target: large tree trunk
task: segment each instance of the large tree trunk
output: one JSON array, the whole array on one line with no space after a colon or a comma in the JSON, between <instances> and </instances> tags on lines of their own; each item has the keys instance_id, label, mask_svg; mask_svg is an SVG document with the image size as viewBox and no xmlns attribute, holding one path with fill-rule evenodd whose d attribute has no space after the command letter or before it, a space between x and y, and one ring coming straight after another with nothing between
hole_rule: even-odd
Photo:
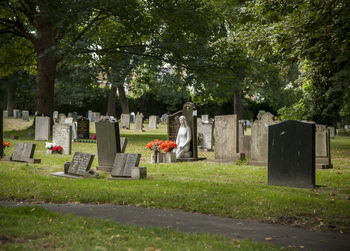
<instances>
[{"instance_id":1,"label":"large tree trunk","mask_svg":"<svg viewBox=\"0 0 350 251\"><path fill-rule=\"evenodd\" d=\"M241 90L236 90L234 93L234 103L233 101L234 108L233 106L234 110L234 114L237 114L238 120L241 120L243 117L243 109L241 95Z\"/></svg>"},{"instance_id":2,"label":"large tree trunk","mask_svg":"<svg viewBox=\"0 0 350 251\"><path fill-rule=\"evenodd\" d=\"M119 85L118 88L119 97L120 103L122 109L122 113L125 114L129 114L130 112L128 103L125 92L124 87L123 85Z\"/></svg>"},{"instance_id":3,"label":"large tree trunk","mask_svg":"<svg viewBox=\"0 0 350 251\"><path fill-rule=\"evenodd\" d=\"M38 115L44 115L52 117L54 100L54 82L56 71L57 60L56 55L56 47L55 34L51 20L51 16L47 7L45 1L39 1L40 14L37 18L37 26L38 36L34 44L35 51L37 54L37 75L36 79L37 85L37 109Z\"/></svg>"},{"instance_id":4,"label":"large tree trunk","mask_svg":"<svg viewBox=\"0 0 350 251\"><path fill-rule=\"evenodd\" d=\"M7 102L7 106L8 116L13 116L13 111L15 104L15 95L16 83L15 81L10 79L8 83L8 89Z\"/></svg>"},{"instance_id":5,"label":"large tree trunk","mask_svg":"<svg viewBox=\"0 0 350 251\"><path fill-rule=\"evenodd\" d=\"M116 100L116 92L117 88L116 87L112 85L109 96L108 103L108 107L107 112L109 116L117 117L116 116L115 102Z\"/></svg>"}]
</instances>

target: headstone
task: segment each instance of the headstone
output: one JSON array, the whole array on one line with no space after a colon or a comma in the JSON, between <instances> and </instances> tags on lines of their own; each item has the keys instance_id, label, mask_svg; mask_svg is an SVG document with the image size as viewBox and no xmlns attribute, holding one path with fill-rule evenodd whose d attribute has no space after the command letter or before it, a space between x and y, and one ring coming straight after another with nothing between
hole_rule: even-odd
<instances>
[{"instance_id":1,"label":"headstone","mask_svg":"<svg viewBox=\"0 0 350 251\"><path fill-rule=\"evenodd\" d=\"M251 159L249 163L250 165L263 166L267 166L268 162L268 127L271 125L278 123L278 122L274 120L274 116L268 112L267 113L260 111L257 117L261 119L255 120L251 128Z\"/></svg>"},{"instance_id":2,"label":"headstone","mask_svg":"<svg viewBox=\"0 0 350 251\"><path fill-rule=\"evenodd\" d=\"M8 118L8 111L6 110L4 110L2 115L4 119L5 118Z\"/></svg>"},{"instance_id":3,"label":"headstone","mask_svg":"<svg viewBox=\"0 0 350 251\"><path fill-rule=\"evenodd\" d=\"M224 160L235 161L242 158L239 149L238 124L238 119L236 114L231 115L227 115L215 116L215 160Z\"/></svg>"},{"instance_id":4,"label":"headstone","mask_svg":"<svg viewBox=\"0 0 350 251\"><path fill-rule=\"evenodd\" d=\"M13 109L13 118L18 118L19 116L19 110L17 109Z\"/></svg>"},{"instance_id":5,"label":"headstone","mask_svg":"<svg viewBox=\"0 0 350 251\"><path fill-rule=\"evenodd\" d=\"M244 136L239 136L239 150L240 152L245 154L245 157L250 159L251 157L251 136L249 135L242 135Z\"/></svg>"},{"instance_id":6,"label":"headstone","mask_svg":"<svg viewBox=\"0 0 350 251\"><path fill-rule=\"evenodd\" d=\"M65 123L66 117L66 115L61 113L60 115L59 113L59 123Z\"/></svg>"},{"instance_id":7,"label":"headstone","mask_svg":"<svg viewBox=\"0 0 350 251\"><path fill-rule=\"evenodd\" d=\"M315 160L316 168L320 169L324 169L333 168L333 165L331 164L330 145L330 134L329 130L325 125L321 125L317 124L316 126L315 141Z\"/></svg>"},{"instance_id":8,"label":"headstone","mask_svg":"<svg viewBox=\"0 0 350 251\"><path fill-rule=\"evenodd\" d=\"M15 145L14 151L11 157L11 160L15 161L26 162L32 162L36 145L31 143L27 143L17 142Z\"/></svg>"},{"instance_id":9,"label":"headstone","mask_svg":"<svg viewBox=\"0 0 350 251\"><path fill-rule=\"evenodd\" d=\"M53 114L53 119L54 123L58 123L59 121L59 115L58 111L54 111Z\"/></svg>"},{"instance_id":10,"label":"headstone","mask_svg":"<svg viewBox=\"0 0 350 251\"><path fill-rule=\"evenodd\" d=\"M335 137L336 131L335 127L328 126L329 131L330 135L330 139L334 139Z\"/></svg>"},{"instance_id":11,"label":"headstone","mask_svg":"<svg viewBox=\"0 0 350 251\"><path fill-rule=\"evenodd\" d=\"M70 111L67 115L67 117L72 117L72 113Z\"/></svg>"},{"instance_id":12,"label":"headstone","mask_svg":"<svg viewBox=\"0 0 350 251\"><path fill-rule=\"evenodd\" d=\"M22 113L22 120L27 121L29 121L29 111L23 110Z\"/></svg>"},{"instance_id":13,"label":"headstone","mask_svg":"<svg viewBox=\"0 0 350 251\"><path fill-rule=\"evenodd\" d=\"M77 137L81 139L89 139L89 128L90 122L89 124L89 119L81 117L77 121Z\"/></svg>"},{"instance_id":14,"label":"headstone","mask_svg":"<svg viewBox=\"0 0 350 251\"><path fill-rule=\"evenodd\" d=\"M130 114L130 121L131 123L135 123L135 114L136 113L132 112Z\"/></svg>"},{"instance_id":15,"label":"headstone","mask_svg":"<svg viewBox=\"0 0 350 251\"><path fill-rule=\"evenodd\" d=\"M113 167L111 173L112 177L131 177L131 169L134 167L138 167L140 161L141 155L142 154L135 154L117 153L115 156L115 161L114 159Z\"/></svg>"},{"instance_id":16,"label":"headstone","mask_svg":"<svg viewBox=\"0 0 350 251\"><path fill-rule=\"evenodd\" d=\"M45 140L45 141L49 140L51 132L51 130L50 117L41 116L37 116L36 118L35 129L35 140Z\"/></svg>"},{"instance_id":17,"label":"headstone","mask_svg":"<svg viewBox=\"0 0 350 251\"><path fill-rule=\"evenodd\" d=\"M134 130L137 131L142 131L143 129L143 114L138 112L136 115L135 124Z\"/></svg>"},{"instance_id":18,"label":"headstone","mask_svg":"<svg viewBox=\"0 0 350 251\"><path fill-rule=\"evenodd\" d=\"M0 160L3 156L3 152L4 154L3 149L3 113L0 113Z\"/></svg>"},{"instance_id":19,"label":"headstone","mask_svg":"<svg viewBox=\"0 0 350 251\"><path fill-rule=\"evenodd\" d=\"M88 110L88 117L89 121L92 121L92 110Z\"/></svg>"},{"instance_id":20,"label":"headstone","mask_svg":"<svg viewBox=\"0 0 350 251\"><path fill-rule=\"evenodd\" d=\"M238 125L239 127L239 136L244 136L244 124L239 121Z\"/></svg>"},{"instance_id":21,"label":"headstone","mask_svg":"<svg viewBox=\"0 0 350 251\"><path fill-rule=\"evenodd\" d=\"M121 128L128 129L130 129L130 114L121 114L120 124Z\"/></svg>"},{"instance_id":22,"label":"headstone","mask_svg":"<svg viewBox=\"0 0 350 251\"><path fill-rule=\"evenodd\" d=\"M128 142L128 139L125 137L120 137L120 143L121 149L121 153L124 153Z\"/></svg>"},{"instance_id":23,"label":"headstone","mask_svg":"<svg viewBox=\"0 0 350 251\"><path fill-rule=\"evenodd\" d=\"M92 112L91 122L99 122L100 120L100 116L101 116L99 112Z\"/></svg>"},{"instance_id":24,"label":"headstone","mask_svg":"<svg viewBox=\"0 0 350 251\"><path fill-rule=\"evenodd\" d=\"M91 167L94 157L94 155L90 154L83 153L79 152L75 152L71 163L70 164L68 170L68 174L72 175L83 176L88 172Z\"/></svg>"},{"instance_id":25,"label":"headstone","mask_svg":"<svg viewBox=\"0 0 350 251\"><path fill-rule=\"evenodd\" d=\"M77 112L73 112L72 114L73 122L77 122L78 116Z\"/></svg>"},{"instance_id":26,"label":"headstone","mask_svg":"<svg viewBox=\"0 0 350 251\"><path fill-rule=\"evenodd\" d=\"M168 116L168 123L167 127L168 133L168 140L175 141L176 143L177 133L180 126L179 117L181 116L185 116L189 127L191 128L191 134L192 136L190 152L192 152L192 157L188 158L188 160L198 160L198 144L196 134L197 136L197 112L193 103L189 102L188 102L183 105L183 107L182 111L179 111L173 114ZM183 159L181 160L185 160L187 159Z\"/></svg>"},{"instance_id":27,"label":"headstone","mask_svg":"<svg viewBox=\"0 0 350 251\"><path fill-rule=\"evenodd\" d=\"M71 154L72 139L71 137L72 133L72 129L71 125L67 124L56 124L54 125L53 126L53 143L55 143L63 148L63 150L62 154L69 155Z\"/></svg>"},{"instance_id":28,"label":"headstone","mask_svg":"<svg viewBox=\"0 0 350 251\"><path fill-rule=\"evenodd\" d=\"M315 186L315 124L289 120L269 126L268 139L268 184L271 185L307 188Z\"/></svg>"},{"instance_id":29,"label":"headstone","mask_svg":"<svg viewBox=\"0 0 350 251\"><path fill-rule=\"evenodd\" d=\"M204 123L208 123L209 121L209 115L205 114L203 115L201 115L201 121Z\"/></svg>"},{"instance_id":30,"label":"headstone","mask_svg":"<svg viewBox=\"0 0 350 251\"><path fill-rule=\"evenodd\" d=\"M151 129L157 129L157 124L158 116L152 115L149 117L149 124L148 128Z\"/></svg>"},{"instance_id":31,"label":"headstone","mask_svg":"<svg viewBox=\"0 0 350 251\"><path fill-rule=\"evenodd\" d=\"M65 118L65 119L63 123L65 123L69 124L73 123L73 117L69 117Z\"/></svg>"},{"instance_id":32,"label":"headstone","mask_svg":"<svg viewBox=\"0 0 350 251\"><path fill-rule=\"evenodd\" d=\"M111 172L116 153L121 153L120 138L119 127L117 122L106 120L102 120L95 123L96 129L97 144L98 160L98 165L96 169Z\"/></svg>"},{"instance_id":33,"label":"headstone","mask_svg":"<svg viewBox=\"0 0 350 251\"><path fill-rule=\"evenodd\" d=\"M197 121L197 125L198 145L198 149L201 151L212 151L213 149L213 138L214 126L212 122L208 120L208 122L206 123L202 122L202 120L198 118Z\"/></svg>"},{"instance_id":34,"label":"headstone","mask_svg":"<svg viewBox=\"0 0 350 251\"><path fill-rule=\"evenodd\" d=\"M164 114L161 116L161 120L162 124L166 124L167 122L168 114L164 113L166 114Z\"/></svg>"}]
</instances>

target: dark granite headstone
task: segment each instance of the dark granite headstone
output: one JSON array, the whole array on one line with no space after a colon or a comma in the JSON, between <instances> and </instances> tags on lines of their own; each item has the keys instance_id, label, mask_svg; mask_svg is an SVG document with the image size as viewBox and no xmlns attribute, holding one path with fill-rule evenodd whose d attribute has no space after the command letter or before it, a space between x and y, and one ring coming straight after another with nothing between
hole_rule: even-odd
<instances>
[{"instance_id":1,"label":"dark granite headstone","mask_svg":"<svg viewBox=\"0 0 350 251\"><path fill-rule=\"evenodd\" d=\"M94 157L94 155L90 154L83 153L79 152L75 152L71 163L68 169L68 174L82 176L84 176L86 173L91 167Z\"/></svg>"},{"instance_id":2,"label":"dark granite headstone","mask_svg":"<svg viewBox=\"0 0 350 251\"><path fill-rule=\"evenodd\" d=\"M120 138L118 122L107 120L102 120L95 123L96 129L97 144L98 160L99 163L96 170L101 170L111 172L116 153L121 153Z\"/></svg>"},{"instance_id":3,"label":"dark granite headstone","mask_svg":"<svg viewBox=\"0 0 350 251\"><path fill-rule=\"evenodd\" d=\"M3 113L0 113L0 158L4 157L3 156Z\"/></svg>"},{"instance_id":4,"label":"dark granite headstone","mask_svg":"<svg viewBox=\"0 0 350 251\"><path fill-rule=\"evenodd\" d=\"M138 167L140 161L141 155L142 154L132 154L118 153L115 155L115 159L111 173L112 177L131 177L131 171L133 167Z\"/></svg>"},{"instance_id":5,"label":"dark granite headstone","mask_svg":"<svg viewBox=\"0 0 350 251\"><path fill-rule=\"evenodd\" d=\"M25 143L19 142L15 144L15 146L14 151L11 157L11 160L16 161L27 162L31 160L29 159L33 159L35 148L36 145L31 143Z\"/></svg>"},{"instance_id":6,"label":"dark granite headstone","mask_svg":"<svg viewBox=\"0 0 350 251\"><path fill-rule=\"evenodd\" d=\"M81 139L89 139L89 121L90 123L89 119L85 118L79 118L77 121L77 137Z\"/></svg>"},{"instance_id":7,"label":"dark granite headstone","mask_svg":"<svg viewBox=\"0 0 350 251\"><path fill-rule=\"evenodd\" d=\"M287 186L308 188L315 186L315 124L289 120L274 125L270 125L268 129L268 185Z\"/></svg>"}]
</instances>

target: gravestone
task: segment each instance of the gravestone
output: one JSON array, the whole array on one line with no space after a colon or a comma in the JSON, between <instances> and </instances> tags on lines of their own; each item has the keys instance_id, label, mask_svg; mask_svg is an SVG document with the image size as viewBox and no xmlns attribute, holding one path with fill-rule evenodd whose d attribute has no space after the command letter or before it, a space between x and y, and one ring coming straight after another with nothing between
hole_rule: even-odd
<instances>
[{"instance_id":1,"label":"gravestone","mask_svg":"<svg viewBox=\"0 0 350 251\"><path fill-rule=\"evenodd\" d=\"M121 149L121 153L124 153L128 142L128 139L125 137L120 137L120 143Z\"/></svg>"},{"instance_id":2,"label":"gravestone","mask_svg":"<svg viewBox=\"0 0 350 251\"><path fill-rule=\"evenodd\" d=\"M72 113L70 111L67 115L67 117L72 117Z\"/></svg>"},{"instance_id":3,"label":"gravestone","mask_svg":"<svg viewBox=\"0 0 350 251\"><path fill-rule=\"evenodd\" d=\"M4 153L3 148L3 113L0 113L0 159L2 158L4 154L2 153Z\"/></svg>"},{"instance_id":4,"label":"gravestone","mask_svg":"<svg viewBox=\"0 0 350 251\"><path fill-rule=\"evenodd\" d=\"M135 114L136 113L132 112L130 114L130 121L131 123L135 123Z\"/></svg>"},{"instance_id":5,"label":"gravestone","mask_svg":"<svg viewBox=\"0 0 350 251\"><path fill-rule=\"evenodd\" d=\"M201 115L201 121L204 123L208 123L209 121L209 115L205 114L203 115Z\"/></svg>"},{"instance_id":6,"label":"gravestone","mask_svg":"<svg viewBox=\"0 0 350 251\"><path fill-rule=\"evenodd\" d=\"M212 122L208 120L207 122L203 122L202 120L198 118L197 121L197 125L198 145L198 149L201 151L213 151L213 138L214 126Z\"/></svg>"},{"instance_id":7,"label":"gravestone","mask_svg":"<svg viewBox=\"0 0 350 251\"><path fill-rule=\"evenodd\" d=\"M328 126L327 128L329 129L330 137L330 139L334 139L335 137L336 131L335 127Z\"/></svg>"},{"instance_id":8,"label":"gravestone","mask_svg":"<svg viewBox=\"0 0 350 251\"><path fill-rule=\"evenodd\" d=\"M81 117L82 118L77 119L77 137L81 139L89 139L89 128L90 122L89 124L89 119Z\"/></svg>"},{"instance_id":9,"label":"gravestone","mask_svg":"<svg viewBox=\"0 0 350 251\"><path fill-rule=\"evenodd\" d=\"M130 114L121 114L120 124L121 128L128 129L130 129Z\"/></svg>"},{"instance_id":10,"label":"gravestone","mask_svg":"<svg viewBox=\"0 0 350 251\"><path fill-rule=\"evenodd\" d=\"M14 151L12 155L11 156L11 160L14 161L24 162L35 163L39 163L42 161L39 159L33 159L35 149L36 145L31 143L29 143L17 142L15 145Z\"/></svg>"},{"instance_id":11,"label":"gravestone","mask_svg":"<svg viewBox=\"0 0 350 251\"><path fill-rule=\"evenodd\" d=\"M8 118L8 111L6 110L4 110L2 114L3 118Z\"/></svg>"},{"instance_id":12,"label":"gravestone","mask_svg":"<svg viewBox=\"0 0 350 251\"><path fill-rule=\"evenodd\" d=\"M78 116L77 112L73 112L72 114L73 122L77 122Z\"/></svg>"},{"instance_id":13,"label":"gravestone","mask_svg":"<svg viewBox=\"0 0 350 251\"><path fill-rule=\"evenodd\" d=\"M329 130L325 125L321 125L317 124L316 126L315 139L315 160L316 168L320 169L324 169L333 168L333 166L331 163L330 138L330 134Z\"/></svg>"},{"instance_id":14,"label":"gravestone","mask_svg":"<svg viewBox=\"0 0 350 251\"><path fill-rule=\"evenodd\" d=\"M88 115L87 115L90 122L92 119L92 110L88 110Z\"/></svg>"},{"instance_id":15,"label":"gravestone","mask_svg":"<svg viewBox=\"0 0 350 251\"><path fill-rule=\"evenodd\" d=\"M87 174L91 167L94 157L94 155L90 154L83 153L79 152L75 152L71 163L70 164L68 168L68 174L73 175L80 176L84 176Z\"/></svg>"},{"instance_id":16,"label":"gravestone","mask_svg":"<svg viewBox=\"0 0 350 251\"><path fill-rule=\"evenodd\" d=\"M99 112L92 112L91 122L99 122L100 120L101 115L100 114Z\"/></svg>"},{"instance_id":17,"label":"gravestone","mask_svg":"<svg viewBox=\"0 0 350 251\"><path fill-rule=\"evenodd\" d=\"M278 123L278 122L274 120L274 116L271 113L267 112L260 111L258 115L258 120L254 121L251 128L251 159L249 163L250 165L261 166L267 166L268 162L268 127L271 125Z\"/></svg>"},{"instance_id":18,"label":"gravestone","mask_svg":"<svg viewBox=\"0 0 350 251\"><path fill-rule=\"evenodd\" d=\"M66 115L61 113L60 115L59 113L59 123L65 123L66 117Z\"/></svg>"},{"instance_id":19,"label":"gravestone","mask_svg":"<svg viewBox=\"0 0 350 251\"><path fill-rule=\"evenodd\" d=\"M240 152L245 154L245 157L250 159L251 157L251 136L249 135L242 135L244 136L239 136L239 150Z\"/></svg>"},{"instance_id":20,"label":"gravestone","mask_svg":"<svg viewBox=\"0 0 350 251\"><path fill-rule=\"evenodd\" d=\"M21 111L17 109L13 109L13 117L16 118L21 118Z\"/></svg>"},{"instance_id":21,"label":"gravestone","mask_svg":"<svg viewBox=\"0 0 350 251\"><path fill-rule=\"evenodd\" d=\"M23 110L22 113L22 120L27 121L29 121L29 111Z\"/></svg>"},{"instance_id":22,"label":"gravestone","mask_svg":"<svg viewBox=\"0 0 350 251\"><path fill-rule=\"evenodd\" d=\"M239 136L244 136L245 126L245 121L243 120L239 120L238 126L239 124Z\"/></svg>"},{"instance_id":23,"label":"gravestone","mask_svg":"<svg viewBox=\"0 0 350 251\"><path fill-rule=\"evenodd\" d=\"M53 119L54 123L58 123L59 121L59 115L58 111L54 111L53 114Z\"/></svg>"},{"instance_id":24,"label":"gravestone","mask_svg":"<svg viewBox=\"0 0 350 251\"><path fill-rule=\"evenodd\" d=\"M166 124L167 122L168 114L164 113L166 114L164 114L161 116L161 120L162 124Z\"/></svg>"},{"instance_id":25,"label":"gravestone","mask_svg":"<svg viewBox=\"0 0 350 251\"><path fill-rule=\"evenodd\" d=\"M50 137L51 131L50 117L41 116L37 116L36 118L35 129L35 140L43 140L48 141Z\"/></svg>"},{"instance_id":26,"label":"gravestone","mask_svg":"<svg viewBox=\"0 0 350 251\"><path fill-rule=\"evenodd\" d=\"M244 156L240 153L239 148L238 124L238 119L236 114L231 115L227 115L215 116L215 159L219 161L235 161L238 159L242 159Z\"/></svg>"},{"instance_id":27,"label":"gravestone","mask_svg":"<svg viewBox=\"0 0 350 251\"><path fill-rule=\"evenodd\" d=\"M115 161L114 159L113 167L111 173L112 177L131 177L131 169L134 167L138 167L140 161L141 155L142 154L134 154L128 153L130 154L124 153L117 153L115 156Z\"/></svg>"},{"instance_id":28,"label":"gravestone","mask_svg":"<svg viewBox=\"0 0 350 251\"><path fill-rule=\"evenodd\" d=\"M142 131L143 129L143 114L138 112L136 115L135 124L134 130L137 131Z\"/></svg>"},{"instance_id":29,"label":"gravestone","mask_svg":"<svg viewBox=\"0 0 350 251\"><path fill-rule=\"evenodd\" d=\"M154 115L151 115L149 118L149 124L148 128L151 129L157 129L157 126L158 116Z\"/></svg>"},{"instance_id":30,"label":"gravestone","mask_svg":"<svg viewBox=\"0 0 350 251\"><path fill-rule=\"evenodd\" d=\"M178 160L198 160L198 149L197 136L196 138L197 132L197 112L193 103L189 102L188 102L183 105L183 107L182 111L179 111L171 115L168 115L168 125L167 123L168 140L170 140L176 142L177 134L178 131L180 126L179 117L181 116L185 116L189 127L191 128L191 132L192 138L191 143L190 152L192 152L192 156L189 158L183 158Z\"/></svg>"},{"instance_id":31,"label":"gravestone","mask_svg":"<svg viewBox=\"0 0 350 251\"><path fill-rule=\"evenodd\" d=\"M55 143L63 148L63 150L62 154L67 155L71 155L72 141L71 134L72 136L72 129L71 125L67 124L56 124L54 125L53 126L53 143Z\"/></svg>"},{"instance_id":32,"label":"gravestone","mask_svg":"<svg viewBox=\"0 0 350 251\"><path fill-rule=\"evenodd\" d=\"M120 136L118 122L107 120L102 120L95 123L96 127L97 146L98 158L98 163L97 170L101 170L111 172L116 153L121 153Z\"/></svg>"},{"instance_id":33,"label":"gravestone","mask_svg":"<svg viewBox=\"0 0 350 251\"><path fill-rule=\"evenodd\" d=\"M65 119L63 123L72 124L73 122L73 117L69 117L65 118Z\"/></svg>"},{"instance_id":34,"label":"gravestone","mask_svg":"<svg viewBox=\"0 0 350 251\"><path fill-rule=\"evenodd\" d=\"M306 188L311 188L315 186L315 124L290 120L269 126L268 139L268 185L287 186Z\"/></svg>"}]
</instances>

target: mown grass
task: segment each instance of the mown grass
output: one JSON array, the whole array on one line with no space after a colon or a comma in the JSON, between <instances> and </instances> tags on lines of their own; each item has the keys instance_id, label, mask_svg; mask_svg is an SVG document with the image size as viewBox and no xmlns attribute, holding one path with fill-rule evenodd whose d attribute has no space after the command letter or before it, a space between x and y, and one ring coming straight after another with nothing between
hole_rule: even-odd
<instances>
[{"instance_id":1,"label":"mown grass","mask_svg":"<svg viewBox=\"0 0 350 251\"><path fill-rule=\"evenodd\" d=\"M2 250L150 250L231 250L235 249L252 250L281 250L268 244L263 244L251 241L229 240L223 236L203 234L188 234L175 231L169 228L165 229L153 227L142 227L130 226L119 224L106 220L73 216L65 214L57 214L38 207L29 207L9 208L0 206L0 245Z\"/></svg>"},{"instance_id":2,"label":"mown grass","mask_svg":"<svg viewBox=\"0 0 350 251\"><path fill-rule=\"evenodd\" d=\"M150 152L144 148L146 143L156 138L166 139L166 127L162 125L160 129L143 132L135 132L131 130L122 130L120 135L128 137L128 144L126 152L142 154L140 166L147 166L148 178L145 180L131 180L125 181L107 180L110 174L102 173L98 179L87 179L81 180L52 177L50 173L63 170L63 162L71 160L72 156L56 155L46 155L44 146L45 142L35 142L37 146L35 157L43 159L41 164L27 164L12 162L0 162L0 199L43 201L48 202L65 202L131 204L146 207L169 208L235 218L251 219L273 223L279 223L293 225L316 230L332 230L350 233L350 137L337 137L331 142L332 148L332 158L334 170L316 170L316 184L321 186L314 189L302 189L287 187L267 186L267 168L244 165L220 164L203 161L188 163L156 164L150 164ZM96 144L90 143L73 143L73 152L78 151L97 154ZM15 142L27 140L33 142L33 137L27 136L30 130L13 132L5 132L5 138L14 133L21 135L19 140L11 140L11 148L5 151L10 154ZM214 159L214 153L200 153L200 156ZM93 169L97 164L96 158L93 163Z\"/></svg>"}]
</instances>

